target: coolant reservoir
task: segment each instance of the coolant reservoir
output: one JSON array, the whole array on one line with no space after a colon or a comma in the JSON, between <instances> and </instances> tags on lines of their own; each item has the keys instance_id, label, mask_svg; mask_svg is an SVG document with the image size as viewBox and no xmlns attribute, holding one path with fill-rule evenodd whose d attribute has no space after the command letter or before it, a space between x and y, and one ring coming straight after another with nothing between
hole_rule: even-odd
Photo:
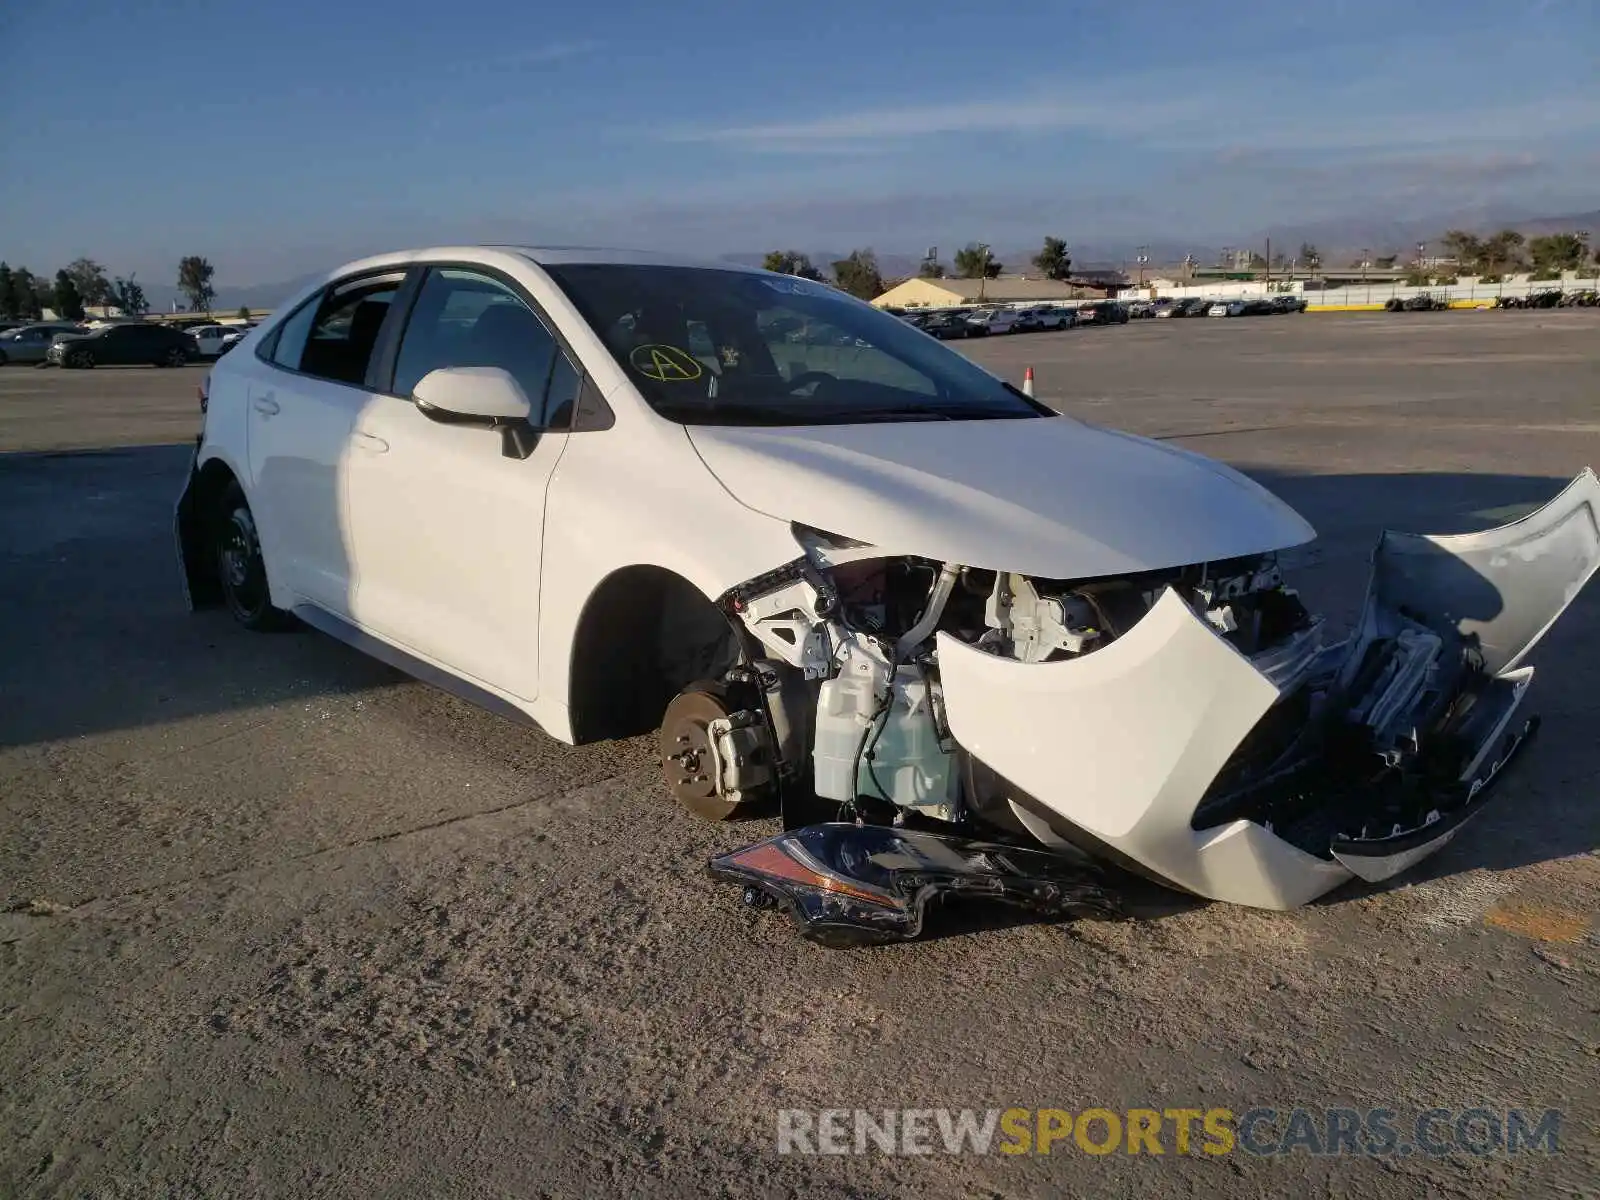
<instances>
[{"instance_id":1,"label":"coolant reservoir","mask_svg":"<svg viewBox=\"0 0 1600 1200\"><path fill-rule=\"evenodd\" d=\"M931 816L951 818L954 781L949 754L939 744L931 709L929 686L919 668L901 667L893 678L893 702L879 718L881 730L871 744L872 760L868 760L862 750L882 704L887 665L846 651L840 673L820 686L813 752L814 780L816 795L844 802L863 795L880 797L900 807L921 809Z\"/></svg>"},{"instance_id":2,"label":"coolant reservoir","mask_svg":"<svg viewBox=\"0 0 1600 1200\"><path fill-rule=\"evenodd\" d=\"M867 655L854 652L854 647L847 647L841 655L841 672L821 684L815 723L813 748L814 790L819 797L845 802L856 799L856 758L879 705L888 666Z\"/></svg>"},{"instance_id":3,"label":"coolant reservoir","mask_svg":"<svg viewBox=\"0 0 1600 1200\"><path fill-rule=\"evenodd\" d=\"M915 808L940 819L953 819L953 774L950 754L940 745L933 716L929 684L917 668L900 668L894 680L894 699L876 741L872 744L870 761L863 754L857 784L861 794L878 796L904 808Z\"/></svg>"}]
</instances>

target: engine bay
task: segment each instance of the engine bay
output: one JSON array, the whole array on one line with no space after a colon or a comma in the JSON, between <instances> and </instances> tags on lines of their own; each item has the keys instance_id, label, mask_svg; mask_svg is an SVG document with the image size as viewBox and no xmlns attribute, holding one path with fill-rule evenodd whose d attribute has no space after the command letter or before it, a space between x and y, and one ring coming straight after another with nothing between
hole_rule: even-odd
<instances>
[{"instance_id":1,"label":"engine bay","mask_svg":"<svg viewBox=\"0 0 1600 1200\"><path fill-rule=\"evenodd\" d=\"M689 809L714 818L777 801L786 833L712 862L712 873L785 908L806 928L884 928L871 906L922 904L933 894L991 894L1019 903L1064 903L1101 885L1085 873L1073 885L995 847L1014 847L1133 872L1180 891L1267 908L1294 907L1350 879L1384 880L1439 849L1483 805L1487 790L1539 725L1519 711L1534 670L1522 660L1600 567L1600 480L1586 471L1543 508L1499 528L1457 535L1383 534L1374 553L1366 603L1354 630L1336 640L1285 581L1274 553L1111 577L1053 579L901 554L796 524L800 557L724 593L718 606L740 640L739 662L721 679L692 685L670 703L661 736L667 785ZM932 835L913 844L849 830ZM905 910L888 925L904 931L921 923Z\"/></svg>"},{"instance_id":2,"label":"engine bay","mask_svg":"<svg viewBox=\"0 0 1600 1200\"><path fill-rule=\"evenodd\" d=\"M1238 752L1196 817L1197 823L1245 816L1272 823L1283 805L1261 786L1309 753L1308 722L1327 712L1341 647L1324 644L1324 622L1310 613L1269 555L1109 579L1052 580L880 552L848 538L796 527L805 555L724 595L720 604L745 641L744 660L723 679L693 686L670 705L662 738L669 786L687 806L705 816L727 816L739 806L793 791L833 806L836 819L895 824L936 822L933 827L1025 835L1000 798L984 788L952 737L946 717L934 634L944 633L988 654L1030 665L1080 659L1118 641L1170 588L1225 641L1277 687L1283 697L1275 712ZM1446 693L1472 670L1461 654L1450 662L1442 638L1419 627L1370 648L1368 668L1345 691L1362 697L1348 706L1350 720L1371 728L1381 767L1420 753L1418 729L1447 715Z\"/></svg>"}]
</instances>

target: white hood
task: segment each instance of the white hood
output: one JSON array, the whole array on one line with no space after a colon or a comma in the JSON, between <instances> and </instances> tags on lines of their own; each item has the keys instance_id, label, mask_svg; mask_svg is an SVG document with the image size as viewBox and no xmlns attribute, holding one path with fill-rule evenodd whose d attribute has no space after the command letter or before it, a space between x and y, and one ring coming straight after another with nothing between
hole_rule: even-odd
<instances>
[{"instance_id":1,"label":"white hood","mask_svg":"<svg viewBox=\"0 0 1600 1200\"><path fill-rule=\"evenodd\" d=\"M1310 524L1272 494L1232 469L1176 447L1060 418L936 421L772 428L690 426L690 440L708 467L737 500L762 513L870 543L887 551L1049 578L1087 578L1139 572L1270 551L1304 543L1316 535Z\"/></svg>"}]
</instances>

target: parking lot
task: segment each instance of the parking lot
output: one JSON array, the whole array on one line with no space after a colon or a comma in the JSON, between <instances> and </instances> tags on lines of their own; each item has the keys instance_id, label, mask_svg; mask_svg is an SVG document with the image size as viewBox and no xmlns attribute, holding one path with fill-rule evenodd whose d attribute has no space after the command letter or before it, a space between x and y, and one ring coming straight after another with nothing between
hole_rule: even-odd
<instances>
[{"instance_id":1,"label":"parking lot","mask_svg":"<svg viewBox=\"0 0 1600 1200\"><path fill-rule=\"evenodd\" d=\"M776 822L695 823L660 786L651 738L570 749L402 677L315 633L256 636L182 606L170 528L205 369L0 370L0 522L0 1119L0 1195L769 1196L1580 1195L1600 1174L1600 740L1600 589L1591 588L1534 655L1542 732L1493 805L1442 853L1389 885L1346 889L1290 914L1138 898L1128 920L1063 924L963 913L920 943L851 953L818 949L704 874L709 855L771 832ZM1289 562L1311 605L1347 622L1360 604L1367 554L1383 526L1444 533L1503 523L1546 499L1600 454L1600 309L1159 321L950 343L1018 383L1032 365L1038 395L1071 415L1168 440L1244 468L1301 510L1321 534ZM1294 1107L1563 1109L1561 1153L1476 1159L1090 1155L1066 1143L1049 1156L780 1157L774 1151L778 1109Z\"/></svg>"}]
</instances>

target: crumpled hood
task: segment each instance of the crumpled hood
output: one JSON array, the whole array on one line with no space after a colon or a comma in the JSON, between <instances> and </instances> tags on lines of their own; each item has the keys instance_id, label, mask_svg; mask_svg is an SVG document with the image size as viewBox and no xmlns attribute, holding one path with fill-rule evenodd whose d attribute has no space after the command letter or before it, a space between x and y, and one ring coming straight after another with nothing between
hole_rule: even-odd
<instances>
[{"instance_id":1,"label":"crumpled hood","mask_svg":"<svg viewBox=\"0 0 1600 1200\"><path fill-rule=\"evenodd\" d=\"M1309 541L1316 533L1302 517L1259 485L1229 468L1177 447L1059 417L973 421L930 421L774 428L689 426L689 438L707 466L736 499L759 512L867 542L894 552L1049 578L1086 578L1140 572L1282 549Z\"/></svg>"}]
</instances>

